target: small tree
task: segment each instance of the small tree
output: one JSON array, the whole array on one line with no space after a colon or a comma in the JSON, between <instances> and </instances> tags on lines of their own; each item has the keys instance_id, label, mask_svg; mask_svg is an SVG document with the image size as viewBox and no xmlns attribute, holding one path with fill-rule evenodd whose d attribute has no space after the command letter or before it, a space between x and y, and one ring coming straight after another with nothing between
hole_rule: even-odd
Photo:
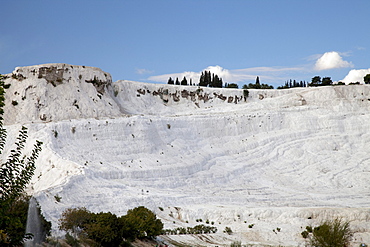
<instances>
[{"instance_id":1,"label":"small tree","mask_svg":"<svg viewBox=\"0 0 370 247\"><path fill-rule=\"evenodd\" d=\"M322 79L322 83L320 83L324 86L325 85L332 85L333 81L332 83L331 77L325 77Z\"/></svg>"},{"instance_id":2,"label":"small tree","mask_svg":"<svg viewBox=\"0 0 370 247\"><path fill-rule=\"evenodd\" d=\"M114 246L118 246L122 241L122 231L123 227L122 223L117 216L109 212L107 213L102 212L97 214L92 213L84 208L69 208L64 211L59 221L59 229L67 232L66 239L70 232L75 236L71 240L79 238L80 239L89 239L93 241L99 245L105 247Z\"/></svg>"},{"instance_id":3,"label":"small tree","mask_svg":"<svg viewBox=\"0 0 370 247\"><path fill-rule=\"evenodd\" d=\"M88 224L86 228L86 232L89 238L95 241L104 247L119 246L122 241L121 230L122 227L119 222L117 216L109 212L107 213L101 212L93 215L93 221Z\"/></svg>"},{"instance_id":4,"label":"small tree","mask_svg":"<svg viewBox=\"0 0 370 247\"><path fill-rule=\"evenodd\" d=\"M244 99L245 102L248 97L249 95L249 90L247 89L243 89L243 93Z\"/></svg>"},{"instance_id":5,"label":"small tree","mask_svg":"<svg viewBox=\"0 0 370 247\"><path fill-rule=\"evenodd\" d=\"M366 84L370 84L370 74L367 74L364 78L364 83Z\"/></svg>"},{"instance_id":6,"label":"small tree","mask_svg":"<svg viewBox=\"0 0 370 247\"><path fill-rule=\"evenodd\" d=\"M311 83L308 85L313 86L317 86L321 84L321 77L319 76L315 76L311 79Z\"/></svg>"},{"instance_id":7,"label":"small tree","mask_svg":"<svg viewBox=\"0 0 370 247\"><path fill-rule=\"evenodd\" d=\"M86 228L89 223L93 220L93 216L92 213L82 206L81 208L69 208L65 210L62 214L62 216L59 220L59 229L64 231L71 232L74 236L75 237L79 236Z\"/></svg>"},{"instance_id":8,"label":"small tree","mask_svg":"<svg viewBox=\"0 0 370 247\"><path fill-rule=\"evenodd\" d=\"M123 216L122 219L127 227L129 237L134 239L137 238L142 238L146 237L150 238L161 234L163 229L163 224L160 219L157 219L155 214L147 208L141 206L133 209L128 210L127 215Z\"/></svg>"}]
</instances>

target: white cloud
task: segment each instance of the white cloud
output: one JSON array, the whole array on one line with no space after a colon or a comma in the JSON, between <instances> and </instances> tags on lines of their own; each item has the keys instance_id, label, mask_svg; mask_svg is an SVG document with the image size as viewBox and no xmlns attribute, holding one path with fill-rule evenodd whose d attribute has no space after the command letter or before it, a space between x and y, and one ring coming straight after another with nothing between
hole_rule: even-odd
<instances>
[{"instance_id":1,"label":"white cloud","mask_svg":"<svg viewBox=\"0 0 370 247\"><path fill-rule=\"evenodd\" d=\"M323 54L320 58L318 58L315 64L315 70L320 70L318 71L325 70L326 70L338 68L344 68L353 67L353 64L350 62L344 61L339 53L334 51L330 51L332 52L327 52Z\"/></svg>"},{"instance_id":2,"label":"white cloud","mask_svg":"<svg viewBox=\"0 0 370 247\"><path fill-rule=\"evenodd\" d=\"M354 69L349 72L346 77L342 80L341 81L346 83L347 84L353 82L355 83L356 82L364 83L364 76L368 74L370 74L370 68L368 69L362 69L356 70Z\"/></svg>"},{"instance_id":3,"label":"white cloud","mask_svg":"<svg viewBox=\"0 0 370 247\"><path fill-rule=\"evenodd\" d=\"M216 65L217 66L209 66L204 70L212 72L210 73L212 74L216 74L220 77L224 79L223 80L227 81L231 79L232 77L232 75L229 70L225 69L220 66Z\"/></svg>"}]
</instances>

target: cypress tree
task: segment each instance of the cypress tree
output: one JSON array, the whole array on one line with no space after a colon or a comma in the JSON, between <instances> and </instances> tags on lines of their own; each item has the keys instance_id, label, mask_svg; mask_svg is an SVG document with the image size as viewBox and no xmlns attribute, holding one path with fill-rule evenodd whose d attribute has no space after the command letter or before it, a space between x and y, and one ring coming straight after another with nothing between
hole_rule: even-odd
<instances>
[{"instance_id":1,"label":"cypress tree","mask_svg":"<svg viewBox=\"0 0 370 247\"><path fill-rule=\"evenodd\" d=\"M260 85L259 75L258 77L257 75L256 81L256 85Z\"/></svg>"},{"instance_id":2,"label":"cypress tree","mask_svg":"<svg viewBox=\"0 0 370 247\"><path fill-rule=\"evenodd\" d=\"M207 77L207 86L210 86L212 82L211 72L209 71L208 70Z\"/></svg>"},{"instance_id":3,"label":"cypress tree","mask_svg":"<svg viewBox=\"0 0 370 247\"><path fill-rule=\"evenodd\" d=\"M205 76L203 71L200 77L199 86L206 86L205 80Z\"/></svg>"},{"instance_id":4,"label":"cypress tree","mask_svg":"<svg viewBox=\"0 0 370 247\"><path fill-rule=\"evenodd\" d=\"M181 85L188 85L187 82L187 80L185 76L184 77L181 82Z\"/></svg>"},{"instance_id":5,"label":"cypress tree","mask_svg":"<svg viewBox=\"0 0 370 247\"><path fill-rule=\"evenodd\" d=\"M173 85L174 84L174 80L170 77L168 80L168 84L172 84Z\"/></svg>"}]
</instances>

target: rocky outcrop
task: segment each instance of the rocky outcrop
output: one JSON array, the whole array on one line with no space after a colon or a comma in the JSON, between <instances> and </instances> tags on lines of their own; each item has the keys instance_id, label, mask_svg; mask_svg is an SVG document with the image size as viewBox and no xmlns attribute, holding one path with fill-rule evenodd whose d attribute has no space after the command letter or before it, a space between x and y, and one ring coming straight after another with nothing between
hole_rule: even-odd
<instances>
[{"instance_id":1,"label":"rocky outcrop","mask_svg":"<svg viewBox=\"0 0 370 247\"><path fill-rule=\"evenodd\" d=\"M5 83L10 87L6 89L5 112L5 124L11 124L19 122L43 122L56 121L68 119L91 118L95 118L103 116L118 116L123 114L110 95L106 93L108 87L111 87L112 79L110 74L105 72L98 68L83 66L79 66L57 63L23 67L18 67L10 74L6 76Z\"/></svg>"}]
</instances>

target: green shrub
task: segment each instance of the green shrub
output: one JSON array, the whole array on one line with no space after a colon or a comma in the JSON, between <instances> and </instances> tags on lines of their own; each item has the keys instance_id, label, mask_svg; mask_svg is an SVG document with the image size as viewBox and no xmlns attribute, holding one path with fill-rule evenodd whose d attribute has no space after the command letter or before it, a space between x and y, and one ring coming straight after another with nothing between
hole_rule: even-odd
<instances>
[{"instance_id":1,"label":"green shrub","mask_svg":"<svg viewBox=\"0 0 370 247\"><path fill-rule=\"evenodd\" d=\"M58 195L55 195L54 197L57 202L60 202L62 198Z\"/></svg>"},{"instance_id":2,"label":"green shrub","mask_svg":"<svg viewBox=\"0 0 370 247\"><path fill-rule=\"evenodd\" d=\"M225 227L225 228L224 232L230 235L232 234L232 229L229 227Z\"/></svg>"},{"instance_id":3,"label":"green shrub","mask_svg":"<svg viewBox=\"0 0 370 247\"><path fill-rule=\"evenodd\" d=\"M244 98L248 98L249 94L249 93L248 89L243 89L243 94Z\"/></svg>"},{"instance_id":4,"label":"green shrub","mask_svg":"<svg viewBox=\"0 0 370 247\"><path fill-rule=\"evenodd\" d=\"M235 242L231 243L230 247L242 247L242 245L240 241L233 241Z\"/></svg>"},{"instance_id":5,"label":"green shrub","mask_svg":"<svg viewBox=\"0 0 370 247\"><path fill-rule=\"evenodd\" d=\"M58 132L56 130L52 130L54 137L57 138L58 136Z\"/></svg>"},{"instance_id":6,"label":"green shrub","mask_svg":"<svg viewBox=\"0 0 370 247\"><path fill-rule=\"evenodd\" d=\"M310 238L310 246L331 247L342 247L349 246L349 243L353 234L350 228L349 221L343 221L338 218L333 219L335 220L326 220L320 225L312 229L312 227L306 227L306 231L302 232L301 234L303 238Z\"/></svg>"},{"instance_id":7,"label":"green shrub","mask_svg":"<svg viewBox=\"0 0 370 247\"><path fill-rule=\"evenodd\" d=\"M306 239L307 237L308 239L309 233L308 231L304 231L302 232L301 233L302 237Z\"/></svg>"}]
</instances>

